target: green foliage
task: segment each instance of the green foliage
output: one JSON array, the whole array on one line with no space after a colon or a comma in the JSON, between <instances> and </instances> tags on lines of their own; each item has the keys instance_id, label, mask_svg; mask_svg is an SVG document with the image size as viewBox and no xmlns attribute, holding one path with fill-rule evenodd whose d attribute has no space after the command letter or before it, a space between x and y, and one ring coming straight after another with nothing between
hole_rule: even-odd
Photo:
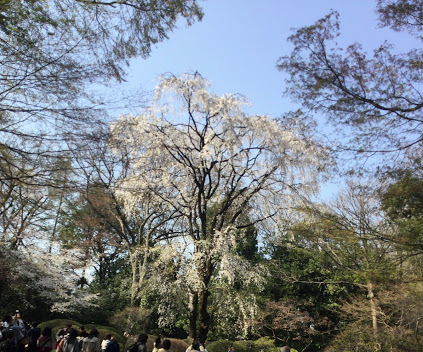
<instances>
[{"instance_id":1,"label":"green foliage","mask_svg":"<svg viewBox=\"0 0 423 352\"><path fill-rule=\"evenodd\" d=\"M391 239L398 244L403 246L403 249L413 252L414 251L423 251L423 179L408 172L402 175L383 192L380 196L382 204L382 208L386 213L390 220L397 226L398 230Z\"/></svg>"},{"instance_id":2,"label":"green foliage","mask_svg":"<svg viewBox=\"0 0 423 352\"><path fill-rule=\"evenodd\" d=\"M408 173L398 179L395 183L391 184L381 196L383 209L387 212L387 214L391 219L396 220L394 219L410 218L418 216L423 216L423 179Z\"/></svg>"},{"instance_id":3,"label":"green foliage","mask_svg":"<svg viewBox=\"0 0 423 352\"><path fill-rule=\"evenodd\" d=\"M232 346L234 347L236 352L276 352L279 350L276 346L275 341L267 337L263 337L257 340L248 340L238 341L222 340L214 341L206 345L209 352L226 352Z\"/></svg>"},{"instance_id":4,"label":"green foliage","mask_svg":"<svg viewBox=\"0 0 423 352\"><path fill-rule=\"evenodd\" d=\"M260 319L258 319L256 328L261 335L276 336L278 340L292 344L300 350L308 345L311 350L321 350L334 334L334 327L338 325L341 317L340 308L343 300L350 294L356 291L355 286L350 286L337 282L345 279L333 266L326 254L313 247L305 248L296 247L286 243L280 243L279 245L267 244L266 253L269 259L267 264L270 274L264 293L267 298L267 302L264 306Z\"/></svg>"},{"instance_id":5,"label":"green foliage","mask_svg":"<svg viewBox=\"0 0 423 352\"><path fill-rule=\"evenodd\" d=\"M121 330L126 331L131 334L135 334L140 332L144 332L151 331L150 320L149 318L151 313L150 311L137 307L127 307L121 311L116 312L109 320L112 325Z\"/></svg>"},{"instance_id":6,"label":"green foliage","mask_svg":"<svg viewBox=\"0 0 423 352\"><path fill-rule=\"evenodd\" d=\"M118 259L109 263L110 266L108 274L102 279L97 272L95 272L94 279L87 289L90 293L97 294L97 297L93 301L93 305L81 309L77 312L74 312L73 316L78 320L83 320L93 322L99 324L104 324L109 322L111 317L117 312L123 309L129 305L130 301L128 290L130 272L126 258L118 258Z\"/></svg>"}]
</instances>

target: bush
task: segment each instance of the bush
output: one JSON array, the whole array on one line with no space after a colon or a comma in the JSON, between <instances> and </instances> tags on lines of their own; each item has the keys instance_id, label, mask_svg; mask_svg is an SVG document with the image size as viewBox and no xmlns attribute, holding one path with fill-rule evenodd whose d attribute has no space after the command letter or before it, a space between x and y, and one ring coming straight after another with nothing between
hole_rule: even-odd
<instances>
[{"instance_id":1,"label":"bush","mask_svg":"<svg viewBox=\"0 0 423 352\"><path fill-rule=\"evenodd\" d=\"M210 352L226 352L232 346L234 346L236 352L277 352L278 350L275 344L275 341L267 337L263 337L257 340L246 340L238 341L220 340L209 343L206 348Z\"/></svg>"},{"instance_id":2,"label":"bush","mask_svg":"<svg viewBox=\"0 0 423 352\"><path fill-rule=\"evenodd\" d=\"M208 352L224 352L228 351L229 347L234 343L228 340L218 340L207 344L206 348Z\"/></svg>"}]
</instances>

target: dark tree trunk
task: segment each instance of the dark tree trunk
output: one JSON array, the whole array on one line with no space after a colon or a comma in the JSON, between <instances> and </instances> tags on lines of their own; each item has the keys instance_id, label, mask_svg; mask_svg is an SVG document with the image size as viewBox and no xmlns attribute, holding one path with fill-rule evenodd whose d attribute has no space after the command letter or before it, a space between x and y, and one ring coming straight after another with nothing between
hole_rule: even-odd
<instances>
[{"instance_id":1,"label":"dark tree trunk","mask_svg":"<svg viewBox=\"0 0 423 352\"><path fill-rule=\"evenodd\" d=\"M201 291L199 295L199 328L198 335L199 341L203 343L206 341L207 337L210 327L210 315L208 312L208 300L210 293L208 289L204 289L206 290Z\"/></svg>"},{"instance_id":2,"label":"dark tree trunk","mask_svg":"<svg viewBox=\"0 0 423 352\"><path fill-rule=\"evenodd\" d=\"M198 293L196 292L191 292L189 295L189 334L192 339L197 339L198 337L197 323L198 319Z\"/></svg>"},{"instance_id":3,"label":"dark tree trunk","mask_svg":"<svg viewBox=\"0 0 423 352\"><path fill-rule=\"evenodd\" d=\"M202 289L198 293L198 305L199 309L198 326L198 339L203 343L206 341L208 333L210 329L210 325L211 321L209 312L208 311L208 300L210 295L209 286L213 271L213 265L210 259L209 259L203 263L203 267L201 269L202 284Z\"/></svg>"}]
</instances>

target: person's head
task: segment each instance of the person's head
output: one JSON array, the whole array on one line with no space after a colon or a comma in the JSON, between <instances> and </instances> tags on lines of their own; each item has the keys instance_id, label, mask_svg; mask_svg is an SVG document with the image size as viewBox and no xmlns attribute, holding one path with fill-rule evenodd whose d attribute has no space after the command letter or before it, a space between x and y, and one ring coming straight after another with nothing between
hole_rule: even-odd
<instances>
[{"instance_id":1,"label":"person's head","mask_svg":"<svg viewBox=\"0 0 423 352\"><path fill-rule=\"evenodd\" d=\"M162 346L165 350L169 350L171 346L171 341L167 339L165 339L162 344Z\"/></svg>"},{"instance_id":2,"label":"person's head","mask_svg":"<svg viewBox=\"0 0 423 352\"><path fill-rule=\"evenodd\" d=\"M19 310L16 310L15 317L17 319L21 319L22 317L22 316Z\"/></svg>"},{"instance_id":3,"label":"person's head","mask_svg":"<svg viewBox=\"0 0 423 352\"><path fill-rule=\"evenodd\" d=\"M78 333L76 329L71 328L68 333L68 337L71 339L76 339L76 338L78 335Z\"/></svg>"},{"instance_id":4,"label":"person's head","mask_svg":"<svg viewBox=\"0 0 423 352\"><path fill-rule=\"evenodd\" d=\"M116 341L116 337L113 335L111 335L111 340Z\"/></svg>"},{"instance_id":5,"label":"person's head","mask_svg":"<svg viewBox=\"0 0 423 352\"><path fill-rule=\"evenodd\" d=\"M73 324L70 323L66 324L66 328L67 330L71 330L72 329L72 325Z\"/></svg>"},{"instance_id":6,"label":"person's head","mask_svg":"<svg viewBox=\"0 0 423 352\"><path fill-rule=\"evenodd\" d=\"M44 328L42 332L42 336L50 337L52 333L52 328L47 326L47 327Z\"/></svg>"},{"instance_id":7,"label":"person's head","mask_svg":"<svg viewBox=\"0 0 423 352\"><path fill-rule=\"evenodd\" d=\"M111 340L112 335L111 334L107 334L105 337L105 340Z\"/></svg>"},{"instance_id":8,"label":"person's head","mask_svg":"<svg viewBox=\"0 0 423 352\"><path fill-rule=\"evenodd\" d=\"M137 339L137 342L140 343L144 344L146 343L148 339L148 335L144 334L140 334Z\"/></svg>"},{"instance_id":9,"label":"person's head","mask_svg":"<svg viewBox=\"0 0 423 352\"><path fill-rule=\"evenodd\" d=\"M98 337L99 333L97 329L95 328L94 328L90 330L89 335L91 337Z\"/></svg>"},{"instance_id":10,"label":"person's head","mask_svg":"<svg viewBox=\"0 0 423 352\"><path fill-rule=\"evenodd\" d=\"M84 326L81 326L79 334L79 336L83 337L87 337L88 336L88 332L86 330Z\"/></svg>"}]
</instances>

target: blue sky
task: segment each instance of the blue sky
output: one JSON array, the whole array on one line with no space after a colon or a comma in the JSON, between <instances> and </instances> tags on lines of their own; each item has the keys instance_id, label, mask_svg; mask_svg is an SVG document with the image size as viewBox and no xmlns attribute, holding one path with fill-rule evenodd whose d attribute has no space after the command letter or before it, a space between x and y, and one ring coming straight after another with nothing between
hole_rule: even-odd
<instances>
[{"instance_id":1,"label":"blue sky","mask_svg":"<svg viewBox=\"0 0 423 352\"><path fill-rule=\"evenodd\" d=\"M219 93L234 92L243 94L253 103L252 112L277 116L288 110L297 106L286 98L282 98L283 86L283 74L276 69L276 62L279 57L290 52L291 47L286 40L293 28L311 24L332 9L338 10L341 15L341 44L362 43L365 48L371 50L387 39L401 49L412 47L415 39L399 33L377 27L377 15L375 11L375 0L228 0L209 0L201 2L205 13L204 20L189 27L183 23L171 34L169 39L156 45L148 59L144 60L140 58L133 60L128 70L127 82L124 86L125 90L151 90L155 85L159 75L168 72L176 74L198 71L212 83L213 90Z\"/></svg>"},{"instance_id":2,"label":"blue sky","mask_svg":"<svg viewBox=\"0 0 423 352\"><path fill-rule=\"evenodd\" d=\"M333 9L339 11L341 16L341 36L338 42L343 46L358 42L367 50L374 49L386 40L393 43L400 51L415 47L415 39L407 35L378 27L374 0L209 0L201 2L204 8L205 15L202 21L188 27L183 23L170 35L169 39L156 45L153 49L150 57L146 60L139 58L133 60L128 70L127 82L119 87L119 91L131 92L152 90L156 84L159 75L169 72L176 74L198 71L212 83L212 89L218 93L236 92L245 95L253 105L249 109L251 113L279 116L288 111L300 107L286 97L282 97L284 84L283 74L276 69L276 63L279 57L290 53L291 45L285 40L291 33L292 28L310 25ZM332 193L338 186L335 180L331 185L326 185L326 194Z\"/></svg>"}]
</instances>

